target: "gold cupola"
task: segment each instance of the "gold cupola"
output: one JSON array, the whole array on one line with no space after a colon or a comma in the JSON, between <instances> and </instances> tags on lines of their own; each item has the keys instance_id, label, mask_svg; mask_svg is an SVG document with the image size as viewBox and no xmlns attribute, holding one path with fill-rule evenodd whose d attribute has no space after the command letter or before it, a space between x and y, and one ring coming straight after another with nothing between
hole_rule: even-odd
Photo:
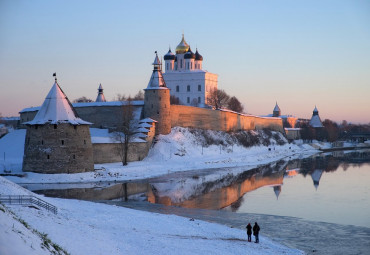
<instances>
[{"instance_id":1,"label":"gold cupola","mask_svg":"<svg viewBox=\"0 0 370 255\"><path fill-rule=\"evenodd\" d=\"M189 46L186 42L184 38L184 34L182 34L182 39L178 46L176 48L176 54L184 54L188 51L189 47Z\"/></svg>"}]
</instances>

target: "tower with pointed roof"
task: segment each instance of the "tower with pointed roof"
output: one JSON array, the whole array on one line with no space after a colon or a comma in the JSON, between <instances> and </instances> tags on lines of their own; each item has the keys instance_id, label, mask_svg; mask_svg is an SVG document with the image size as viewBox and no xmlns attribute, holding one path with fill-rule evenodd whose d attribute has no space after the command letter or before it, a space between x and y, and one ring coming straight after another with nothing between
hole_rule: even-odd
<instances>
[{"instance_id":1,"label":"tower with pointed roof","mask_svg":"<svg viewBox=\"0 0 370 255\"><path fill-rule=\"evenodd\" d=\"M314 107L316 108L314 108L312 116L309 122L309 125L314 128L321 128L323 127L319 114L319 112L316 106Z\"/></svg>"},{"instance_id":2,"label":"tower with pointed roof","mask_svg":"<svg viewBox=\"0 0 370 255\"><path fill-rule=\"evenodd\" d=\"M281 115L281 111L276 101L276 104L273 110L273 117L279 117Z\"/></svg>"},{"instance_id":3,"label":"tower with pointed roof","mask_svg":"<svg viewBox=\"0 0 370 255\"><path fill-rule=\"evenodd\" d=\"M171 131L170 104L170 89L166 85L165 81L162 74L162 66L156 51L156 55L153 64L153 71L147 87L144 91L144 108L143 112L144 118L150 118L157 121L156 128L156 134L169 134Z\"/></svg>"},{"instance_id":4,"label":"tower with pointed roof","mask_svg":"<svg viewBox=\"0 0 370 255\"><path fill-rule=\"evenodd\" d=\"M195 54L191 49L190 45L186 41L183 34L182 38L176 49L175 54L170 50L164 55L165 67L165 72L163 76L166 82L167 86L171 91L171 95L179 99L180 104L184 105L199 106L207 106L208 97L213 90L217 89L218 76L203 69L203 58L196 48Z\"/></svg>"},{"instance_id":5,"label":"tower with pointed roof","mask_svg":"<svg viewBox=\"0 0 370 255\"><path fill-rule=\"evenodd\" d=\"M105 95L104 97L102 85L100 83L98 90L98 94L96 100L96 102L106 102Z\"/></svg>"},{"instance_id":6,"label":"tower with pointed roof","mask_svg":"<svg viewBox=\"0 0 370 255\"><path fill-rule=\"evenodd\" d=\"M40 109L32 121L24 123L27 127L24 151L23 165L22 167L23 171L28 171L42 173L76 173L89 171L93 171L94 167L93 160L93 153L89 127L90 123L79 118L70 102L58 84L56 77L53 85Z\"/></svg>"}]
</instances>

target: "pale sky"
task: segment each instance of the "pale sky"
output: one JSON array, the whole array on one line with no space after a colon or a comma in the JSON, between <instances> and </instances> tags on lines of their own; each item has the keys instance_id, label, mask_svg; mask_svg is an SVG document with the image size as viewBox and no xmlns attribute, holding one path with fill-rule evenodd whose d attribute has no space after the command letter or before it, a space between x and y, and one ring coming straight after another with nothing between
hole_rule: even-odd
<instances>
[{"instance_id":1,"label":"pale sky","mask_svg":"<svg viewBox=\"0 0 370 255\"><path fill-rule=\"evenodd\" d=\"M322 120L327 118L339 122L344 121L370 123L370 1L294 1L174 1L54 1L0 0L0 112L4 116L17 116L19 111L26 107L41 105L53 83L52 74L56 71L60 85L71 101L82 96L96 100L98 85L102 83L107 100L112 100L117 93L133 95L146 87L151 74L155 50L162 56L167 53L169 45L174 50L180 41L182 32L194 51L196 47L204 59L202 68L219 75L219 88L239 98L248 113L262 115L271 113L277 100L283 114L289 114L302 118L310 118L316 104Z\"/></svg>"}]
</instances>

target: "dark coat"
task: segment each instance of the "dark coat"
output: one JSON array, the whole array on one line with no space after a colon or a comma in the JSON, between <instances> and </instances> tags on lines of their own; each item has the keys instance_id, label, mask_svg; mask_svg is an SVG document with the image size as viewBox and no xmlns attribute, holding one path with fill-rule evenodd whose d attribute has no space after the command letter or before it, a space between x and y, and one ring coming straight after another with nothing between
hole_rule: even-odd
<instances>
[{"instance_id":1,"label":"dark coat","mask_svg":"<svg viewBox=\"0 0 370 255\"><path fill-rule=\"evenodd\" d=\"M259 234L260 228L258 224L256 222L255 225L253 227L253 235L255 235L255 236Z\"/></svg>"},{"instance_id":2,"label":"dark coat","mask_svg":"<svg viewBox=\"0 0 370 255\"><path fill-rule=\"evenodd\" d=\"M247 234L250 235L252 234L252 227L249 223L246 227L247 229Z\"/></svg>"}]
</instances>

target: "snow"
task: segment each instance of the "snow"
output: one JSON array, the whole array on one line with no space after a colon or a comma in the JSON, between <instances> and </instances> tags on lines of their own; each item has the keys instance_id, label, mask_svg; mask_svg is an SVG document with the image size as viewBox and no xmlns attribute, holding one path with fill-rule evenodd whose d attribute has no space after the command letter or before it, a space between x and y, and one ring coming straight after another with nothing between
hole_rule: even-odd
<instances>
[{"instance_id":1,"label":"snow","mask_svg":"<svg viewBox=\"0 0 370 255\"><path fill-rule=\"evenodd\" d=\"M122 133L118 136L113 132L109 133L109 130L107 129L90 128L91 140L92 144L105 143L120 143L120 139L124 139L124 134ZM142 143L147 141L145 141L139 138L148 137L145 135L135 135L130 138L130 142Z\"/></svg>"},{"instance_id":2,"label":"snow","mask_svg":"<svg viewBox=\"0 0 370 255\"><path fill-rule=\"evenodd\" d=\"M322 123L320 119L319 115L313 115L309 123L310 126L316 128L323 127Z\"/></svg>"},{"instance_id":3,"label":"snow","mask_svg":"<svg viewBox=\"0 0 370 255\"><path fill-rule=\"evenodd\" d=\"M146 90L151 89L169 89L166 86L165 82L162 75L161 71L157 70L154 70L151 76L150 80L146 89Z\"/></svg>"},{"instance_id":4,"label":"snow","mask_svg":"<svg viewBox=\"0 0 370 255\"><path fill-rule=\"evenodd\" d=\"M137 132L147 133L150 131L146 128L142 127L138 128L134 131Z\"/></svg>"},{"instance_id":5,"label":"snow","mask_svg":"<svg viewBox=\"0 0 370 255\"><path fill-rule=\"evenodd\" d=\"M141 161L131 162L124 168L120 162L95 165L96 171L76 174L53 174L53 175L28 172L26 176L22 178L11 176L6 178L18 183L74 183L104 181L117 181L141 179L155 177L173 172L231 167L253 167L286 158L300 157L317 153L318 151L311 146L304 144L286 144L281 146L274 144L269 147L263 146L256 146L248 148L235 144L230 144L226 146L212 145L205 148L201 139L189 131L189 129L176 127L172 129L170 135L160 135L156 144L149 152L148 156ZM12 160L12 173L24 173L21 171L23 156L23 151L25 135L25 130L17 130L0 139L0 153L6 152L7 158L6 163L9 167L9 161ZM97 129L91 128L92 141L97 142L106 142L111 137L107 129ZM209 132L216 139L223 140L227 139L222 132ZM136 137L137 142L146 142ZM0 157L0 172L2 164L3 160Z\"/></svg>"},{"instance_id":6,"label":"snow","mask_svg":"<svg viewBox=\"0 0 370 255\"><path fill-rule=\"evenodd\" d=\"M18 172L21 171L24 151L24 147L26 131L25 129L19 129L21 130L16 130L7 134L0 139L0 172L5 170L9 170ZM4 159L5 156L5 161Z\"/></svg>"},{"instance_id":7,"label":"snow","mask_svg":"<svg viewBox=\"0 0 370 255\"><path fill-rule=\"evenodd\" d=\"M91 141L93 144L100 143L119 143L116 138L114 134L115 133L109 133L109 131L110 130L106 129L90 128Z\"/></svg>"},{"instance_id":8,"label":"snow","mask_svg":"<svg viewBox=\"0 0 370 255\"><path fill-rule=\"evenodd\" d=\"M139 123L150 123L157 122L157 121L150 118L146 118L141 120L140 119Z\"/></svg>"},{"instance_id":9,"label":"snow","mask_svg":"<svg viewBox=\"0 0 370 255\"><path fill-rule=\"evenodd\" d=\"M138 127L146 128L150 128L153 126L147 123L143 122L139 124Z\"/></svg>"},{"instance_id":10,"label":"snow","mask_svg":"<svg viewBox=\"0 0 370 255\"><path fill-rule=\"evenodd\" d=\"M126 105L128 104L127 101L112 101L108 102L90 102L74 103L71 105L75 108L82 107L86 107L105 106L117 106ZM28 112L39 111L41 107L39 106L37 107L33 107L25 108L20 111L20 113ZM131 101L130 103L134 106L143 106L145 101L139 100L135 101Z\"/></svg>"},{"instance_id":11,"label":"snow","mask_svg":"<svg viewBox=\"0 0 370 255\"><path fill-rule=\"evenodd\" d=\"M30 227L42 233L46 233L50 239L71 254L173 254L176 250L176 254L304 254L300 251L288 248L274 242L262 236L259 244L247 243L245 231L217 224L171 215L163 215L92 202L43 197L32 194L58 207L58 214L55 215L41 208L17 206L8 206L16 215L24 220ZM35 234L22 227L7 211L5 213L0 210L1 239L0 254L48 254L41 247L40 241ZM5 179L0 176L0 194L18 195L31 194L27 190Z\"/></svg>"},{"instance_id":12,"label":"snow","mask_svg":"<svg viewBox=\"0 0 370 255\"><path fill-rule=\"evenodd\" d=\"M43 197L32 193L14 183L34 184L41 183L65 183L65 185L89 185L94 182L105 181L119 181L140 179L158 176L172 172L220 168L216 173L206 176L211 180L224 171L226 175L231 171L236 173L278 160L311 155L318 152L306 144L287 144L280 146L273 140L269 150L264 146L245 148L237 144L202 146L202 139L185 128L173 128L169 135L160 135L157 142L143 161L131 162L125 167L121 163L99 164L95 165L96 170L92 172L73 174L40 174L28 172L24 177L7 176L7 179L0 177L0 194L13 195L32 194L58 207L58 214L55 215L42 209L18 206L9 206L16 215L24 220L33 228L42 233L47 233L50 239L72 254L170 254L175 251L179 254L230 254L230 250L234 254L303 254L299 251L290 249L277 244L262 236L259 244L245 242L246 236L244 230L230 228L226 226L188 219L172 215L163 215L91 202ZM19 226L15 220L0 211L1 240L7 240L2 237L13 223L16 229L22 232L11 236L13 247L17 247L15 253L1 244L0 254L17 254L16 252L28 254L44 254L34 247L39 247L39 237ZM21 169L25 134L25 130L17 130L0 139L0 153L6 151L6 162L13 162L17 167L12 167L12 173L22 173ZM93 139L104 139L110 136L108 130L90 128ZM221 132L208 131L213 138L227 141L226 135ZM186 196L197 180L189 179L188 186L180 191ZM227 167L226 172L222 167Z\"/></svg>"},{"instance_id":13,"label":"snow","mask_svg":"<svg viewBox=\"0 0 370 255\"><path fill-rule=\"evenodd\" d=\"M37 113L33 120L25 123L24 124L34 125L39 124L44 124L48 123L53 124L65 123L69 123L73 125L87 124L91 124L91 123L84 121L77 117L68 99L57 83L55 82L48 94L45 100L40 109Z\"/></svg>"}]
</instances>

